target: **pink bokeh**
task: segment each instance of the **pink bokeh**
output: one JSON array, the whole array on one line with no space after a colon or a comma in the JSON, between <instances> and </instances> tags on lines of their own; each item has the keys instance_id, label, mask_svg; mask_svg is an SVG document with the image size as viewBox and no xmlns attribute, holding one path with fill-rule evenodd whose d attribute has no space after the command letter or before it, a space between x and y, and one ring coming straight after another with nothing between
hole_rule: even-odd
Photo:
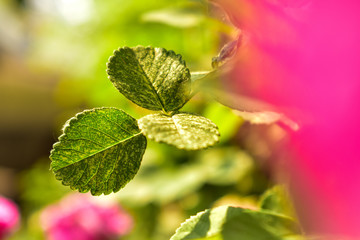
<instances>
[{"instance_id":1,"label":"pink bokeh","mask_svg":"<svg viewBox=\"0 0 360 240\"><path fill-rule=\"evenodd\" d=\"M20 218L20 215L17 207L15 203L9 199L8 199L4 197L0 196L0 240L11 234L18 226Z\"/></svg>"},{"instance_id":2,"label":"pink bokeh","mask_svg":"<svg viewBox=\"0 0 360 240\"><path fill-rule=\"evenodd\" d=\"M42 228L44 229L49 240L66 240L70 239L85 240L104 240L117 239L121 236L127 234L132 228L133 224L133 220L131 216L117 205L113 203L104 205L95 202L88 194L73 194L64 198L57 204L49 206L42 212L41 219Z\"/></svg>"},{"instance_id":3,"label":"pink bokeh","mask_svg":"<svg viewBox=\"0 0 360 240\"><path fill-rule=\"evenodd\" d=\"M360 115L360 2L353 0L332 1L318 0L218 0L219 4L229 13L231 21L242 31L244 42L237 52L234 69L228 77L229 83L236 87L238 93L265 101L272 104L300 124L301 128L296 132L291 132L291 143L286 150L291 149L294 157L289 160L287 169L292 177L292 189L302 223L306 233L344 235L358 239L360 235L360 131L359 122Z\"/></svg>"}]
</instances>

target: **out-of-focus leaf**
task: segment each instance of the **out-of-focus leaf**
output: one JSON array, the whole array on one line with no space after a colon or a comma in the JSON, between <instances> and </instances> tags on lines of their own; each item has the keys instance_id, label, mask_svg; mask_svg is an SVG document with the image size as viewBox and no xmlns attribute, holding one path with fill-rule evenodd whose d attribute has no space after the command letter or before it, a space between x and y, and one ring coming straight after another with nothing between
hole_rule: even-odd
<instances>
[{"instance_id":1,"label":"out-of-focus leaf","mask_svg":"<svg viewBox=\"0 0 360 240\"><path fill-rule=\"evenodd\" d=\"M227 194L219 199L211 206L216 207L227 205L235 207L239 207L245 209L257 210L259 209L258 204L256 197L252 196L242 196L238 194Z\"/></svg>"},{"instance_id":2,"label":"out-of-focus leaf","mask_svg":"<svg viewBox=\"0 0 360 240\"><path fill-rule=\"evenodd\" d=\"M278 214L282 214L288 216L294 217L295 215L295 211L292 204L288 194L284 187L285 186L278 185L266 191L262 196L260 200L260 208L265 210L272 211Z\"/></svg>"},{"instance_id":3,"label":"out-of-focus leaf","mask_svg":"<svg viewBox=\"0 0 360 240\"><path fill-rule=\"evenodd\" d=\"M150 203L165 204L185 197L195 192L205 184L228 186L236 183L240 181L253 171L254 165L253 160L244 152L240 151L235 148L232 147L228 148L214 148L203 151L193 152L191 163L184 165L177 165L174 167L153 164L149 166L153 154L150 147L145 154L142 167L136 177L123 189L117 195L120 201L128 205L142 206ZM156 158L161 158L161 156L156 156Z\"/></svg>"},{"instance_id":4,"label":"out-of-focus leaf","mask_svg":"<svg viewBox=\"0 0 360 240\"><path fill-rule=\"evenodd\" d=\"M156 114L148 115L138 120L139 127L147 138L160 142L163 142L177 147L181 149L194 150L205 148L213 145L219 141L219 134L217 126L210 120L204 117L192 114L184 113L178 113L171 116L163 114Z\"/></svg>"},{"instance_id":5,"label":"out-of-focus leaf","mask_svg":"<svg viewBox=\"0 0 360 240\"><path fill-rule=\"evenodd\" d=\"M204 19L203 13L196 9L192 8L167 8L158 10L148 12L142 15L141 19L146 22L155 22L164 24L180 28L187 28L194 27L200 24Z\"/></svg>"},{"instance_id":6,"label":"out-of-focus leaf","mask_svg":"<svg viewBox=\"0 0 360 240\"><path fill-rule=\"evenodd\" d=\"M20 180L21 190L20 197L23 204L23 207L26 213L35 210L37 210L46 205L59 199L71 190L63 187L63 186L60 182L56 180L53 174L49 170L48 163L48 158L44 159L40 159L41 161L34 165L29 169L21 174Z\"/></svg>"},{"instance_id":7,"label":"out-of-focus leaf","mask_svg":"<svg viewBox=\"0 0 360 240\"><path fill-rule=\"evenodd\" d=\"M178 240L203 239L212 238L226 240L237 240L241 239L246 240L283 240L288 235L293 235L299 232L298 226L292 219L265 211L255 211L227 206L222 206L217 208L206 210L197 214L189 219L180 226L170 240Z\"/></svg>"},{"instance_id":8,"label":"out-of-focus leaf","mask_svg":"<svg viewBox=\"0 0 360 240\"><path fill-rule=\"evenodd\" d=\"M53 147L50 157L52 161L51 167L57 179L62 181L63 184L69 186L73 189L77 189L81 192L86 192L90 190L93 195L107 194L117 191L124 186L134 177L138 170L146 147L146 138L143 136L138 128L136 120L119 109L111 108L97 108L99 109L87 110L78 114L73 118L68 121L64 128L64 133L59 137L59 141Z\"/></svg>"},{"instance_id":9,"label":"out-of-focus leaf","mask_svg":"<svg viewBox=\"0 0 360 240\"><path fill-rule=\"evenodd\" d=\"M236 95L232 93L213 89L209 91L210 95L216 100L222 104L229 107L233 109L235 113L244 119L254 124L270 124L279 122L283 124L291 129L295 131L299 129L299 125L295 122L288 118L283 114L279 113L273 109L274 107L264 102L239 95Z\"/></svg>"},{"instance_id":10,"label":"out-of-focus leaf","mask_svg":"<svg viewBox=\"0 0 360 240\"><path fill-rule=\"evenodd\" d=\"M162 110L166 112L178 110L183 106L188 99L190 92L190 72L180 55L175 54L173 51L168 51L162 48L156 48L139 46L134 48L124 47L114 51L114 55L110 57L107 67L107 71L109 78L117 89L127 98L140 106L152 110Z\"/></svg>"},{"instance_id":11,"label":"out-of-focus leaf","mask_svg":"<svg viewBox=\"0 0 360 240\"><path fill-rule=\"evenodd\" d=\"M141 173L120 192L117 196L122 202L128 205L140 206L151 203L165 204L185 196L196 191L204 184L206 177L205 172L201 172L201 166L197 165L191 165L189 166L179 167L175 169L158 169L149 174L142 175Z\"/></svg>"},{"instance_id":12,"label":"out-of-focus leaf","mask_svg":"<svg viewBox=\"0 0 360 240\"><path fill-rule=\"evenodd\" d=\"M282 115L278 113L274 112L266 111L256 112L252 112L240 111L234 110L235 115L236 114L245 120L253 124L270 124L278 122L282 117Z\"/></svg>"},{"instance_id":13,"label":"out-of-focus leaf","mask_svg":"<svg viewBox=\"0 0 360 240\"><path fill-rule=\"evenodd\" d=\"M221 185L225 185L234 184L239 181L247 175L254 167L253 161L249 155L242 151L240 151L235 148L223 148L219 149L215 148L200 153L199 160L202 164L205 172L207 170L207 182L212 184Z\"/></svg>"}]
</instances>

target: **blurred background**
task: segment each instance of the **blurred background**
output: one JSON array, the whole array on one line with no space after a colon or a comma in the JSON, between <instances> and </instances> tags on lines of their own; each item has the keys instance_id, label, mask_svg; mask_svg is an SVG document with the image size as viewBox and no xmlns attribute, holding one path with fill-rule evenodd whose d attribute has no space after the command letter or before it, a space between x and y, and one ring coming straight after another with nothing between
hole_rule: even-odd
<instances>
[{"instance_id":1,"label":"blurred background","mask_svg":"<svg viewBox=\"0 0 360 240\"><path fill-rule=\"evenodd\" d=\"M173 50L182 55L191 71L211 71L211 59L217 55L222 46L237 35L237 31L227 22L225 17L217 7L201 0L106 0L0 0L0 194L17 203L21 219L8 239L50 239L49 227L41 219L51 222L51 218L59 217L62 208L77 209L76 201L68 201L71 190L57 181L49 170L50 161L48 157L52 146L56 141L66 120L85 109L104 106L109 106L121 108L137 119L150 112L133 104L122 96L106 77L106 63L113 50L123 46L149 45ZM245 122L230 109L214 101L205 94L198 94L185 107L184 111L195 112L209 118L219 126L222 141L213 148L199 151L183 151L170 146L149 141L139 173L125 188L113 195L96 197L96 207L100 200L122 208L116 214L125 216L129 223L124 231L113 236L93 239L116 239L157 240L168 239L185 219L207 208L227 203L256 209L259 197L267 189L273 185L267 163L273 156L274 144L284 140L284 132L277 125L255 126ZM53 237L52 239L78 239L69 230L70 238ZM58 214L49 214L53 208L58 208ZM93 218L103 218L95 212ZM80 199L84 196L75 195Z\"/></svg>"}]
</instances>

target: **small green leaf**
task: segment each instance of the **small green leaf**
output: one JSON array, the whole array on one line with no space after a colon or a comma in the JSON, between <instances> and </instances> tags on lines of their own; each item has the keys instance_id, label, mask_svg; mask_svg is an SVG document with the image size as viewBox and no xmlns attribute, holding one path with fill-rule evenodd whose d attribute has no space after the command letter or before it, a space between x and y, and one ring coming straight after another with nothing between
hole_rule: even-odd
<instances>
[{"instance_id":1,"label":"small green leaf","mask_svg":"<svg viewBox=\"0 0 360 240\"><path fill-rule=\"evenodd\" d=\"M138 128L136 120L121 110L114 108L97 108L99 109L87 110L78 114L73 118L68 121L64 128L64 133L59 137L59 141L54 145L50 155L51 163L51 167L57 179L62 181L64 185L69 186L73 189L77 189L81 192L87 192L90 190L93 195L108 194L112 192L116 192L123 187L134 177L138 170L146 147L146 138L143 136Z\"/></svg>"},{"instance_id":2,"label":"small green leaf","mask_svg":"<svg viewBox=\"0 0 360 240\"><path fill-rule=\"evenodd\" d=\"M186 102L189 96L191 87L190 72L180 55L175 54L173 51L168 51L162 48L156 48L139 46L133 48L125 47L114 51L114 55L110 57L107 67L107 71L109 78L117 89L127 98L140 106L152 110L162 110L166 112L174 111L180 109Z\"/></svg>"},{"instance_id":3,"label":"small green leaf","mask_svg":"<svg viewBox=\"0 0 360 240\"><path fill-rule=\"evenodd\" d=\"M277 215L264 211L257 211L226 206L222 206L217 208L207 210L199 213L186 221L177 229L175 234L169 239L172 240L219 239L220 240L283 240L286 236L298 233L299 229L296 223L292 219Z\"/></svg>"},{"instance_id":4,"label":"small green leaf","mask_svg":"<svg viewBox=\"0 0 360 240\"><path fill-rule=\"evenodd\" d=\"M237 39L230 42L224 45L217 57L214 57L212 60L212 64L213 68L217 68L222 65L226 63L235 55L239 45L241 44L241 39L240 35Z\"/></svg>"},{"instance_id":5,"label":"small green leaf","mask_svg":"<svg viewBox=\"0 0 360 240\"><path fill-rule=\"evenodd\" d=\"M210 120L204 117L192 114L184 113L180 113L170 116L163 114L156 114L148 115L138 120L139 127L147 138L160 142L163 142L177 147L181 149L194 150L205 148L213 145L219 141L219 134L217 126Z\"/></svg>"}]
</instances>

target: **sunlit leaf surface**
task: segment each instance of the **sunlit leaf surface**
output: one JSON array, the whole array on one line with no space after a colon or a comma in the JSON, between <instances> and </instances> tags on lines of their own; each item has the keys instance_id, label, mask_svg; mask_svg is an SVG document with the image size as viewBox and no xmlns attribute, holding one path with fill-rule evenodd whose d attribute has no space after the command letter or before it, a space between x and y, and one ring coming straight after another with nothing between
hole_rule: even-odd
<instances>
[{"instance_id":1,"label":"sunlit leaf surface","mask_svg":"<svg viewBox=\"0 0 360 240\"><path fill-rule=\"evenodd\" d=\"M139 127L147 138L160 142L163 142L177 147L181 149L194 150L205 148L213 145L219 141L219 134L217 126L210 120L204 117L192 114L184 113L179 113L171 116L163 114L154 114L146 116L138 120Z\"/></svg>"},{"instance_id":2,"label":"sunlit leaf surface","mask_svg":"<svg viewBox=\"0 0 360 240\"><path fill-rule=\"evenodd\" d=\"M190 92L190 73L180 55L175 54L173 51L168 51L162 48L156 48L139 46L133 48L125 47L114 51L114 55L110 57L107 67L107 71L109 78L117 89L126 97L130 100L142 107L152 110L174 111L180 109L188 99Z\"/></svg>"},{"instance_id":3,"label":"sunlit leaf surface","mask_svg":"<svg viewBox=\"0 0 360 240\"><path fill-rule=\"evenodd\" d=\"M77 189L81 192L86 192L90 190L93 195L107 194L117 191L124 186L134 177L138 170L146 147L146 138L143 136L138 128L136 120L119 109L111 108L97 108L99 109L87 110L78 114L65 125L63 135L59 137L59 142L55 144L51 153L50 157L52 161L51 168L55 174L57 179L62 181L63 185L68 185L73 189Z\"/></svg>"}]
</instances>

